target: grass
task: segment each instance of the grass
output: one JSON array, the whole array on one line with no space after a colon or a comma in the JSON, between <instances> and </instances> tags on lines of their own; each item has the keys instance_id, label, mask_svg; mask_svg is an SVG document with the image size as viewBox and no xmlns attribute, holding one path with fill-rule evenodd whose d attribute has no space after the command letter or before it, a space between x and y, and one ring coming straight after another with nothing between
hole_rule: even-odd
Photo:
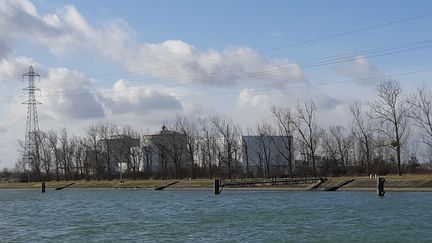
<instances>
[{"instance_id":1,"label":"grass","mask_svg":"<svg viewBox=\"0 0 432 243\"><path fill-rule=\"evenodd\" d=\"M169 184L177 180L138 180L134 181L132 180L128 180L121 183L117 180L109 181L101 181L93 180L89 181L50 181L46 182L46 188L56 188L65 186L71 183L76 183L68 188L149 188L153 189L153 188ZM175 188L212 188L213 184L213 180L203 179L199 179L197 180L181 180L176 184L171 187ZM32 182L30 183L0 183L0 189L41 189L41 182Z\"/></svg>"},{"instance_id":2,"label":"grass","mask_svg":"<svg viewBox=\"0 0 432 243\"><path fill-rule=\"evenodd\" d=\"M76 183L69 188L111 188L115 189L128 188L136 188L151 189L171 183L177 180L127 180L121 184L119 180L107 181L102 181L92 180L90 181L50 181L46 182L46 188L56 188L65 186L71 183ZM408 188L432 189L432 174L422 175L407 174L402 176L392 175L384 176L386 180L385 185L386 188L393 188L410 189ZM367 188L372 189L376 188L376 182L375 178L369 179L369 177L364 176L362 177L330 177L332 184L337 184L350 179L356 179L354 182L343 187L343 189L349 189L354 190L357 188L363 189ZM208 179L196 179L194 180L179 180L179 182L169 188L201 188L212 189L214 180ZM32 182L30 183L0 183L0 189L41 189L41 182ZM292 188L305 189L309 184L305 185L267 186L253 187L263 189Z\"/></svg>"}]
</instances>

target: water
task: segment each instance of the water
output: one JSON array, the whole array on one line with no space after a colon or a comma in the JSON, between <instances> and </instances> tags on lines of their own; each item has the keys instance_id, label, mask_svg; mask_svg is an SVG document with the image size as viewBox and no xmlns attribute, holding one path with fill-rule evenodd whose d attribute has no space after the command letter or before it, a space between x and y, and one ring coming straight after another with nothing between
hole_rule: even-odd
<instances>
[{"instance_id":1,"label":"water","mask_svg":"<svg viewBox=\"0 0 432 243\"><path fill-rule=\"evenodd\" d=\"M78 190L66 189L62 191L48 191L44 194L34 190L0 190L0 242L290 242L306 241L321 242L371 242L432 241L432 193L396 192L388 192L384 198L378 198L374 192L303 192L281 191L232 191L224 190L221 195L216 196L210 191L177 190L167 191L131 190Z\"/></svg>"}]
</instances>

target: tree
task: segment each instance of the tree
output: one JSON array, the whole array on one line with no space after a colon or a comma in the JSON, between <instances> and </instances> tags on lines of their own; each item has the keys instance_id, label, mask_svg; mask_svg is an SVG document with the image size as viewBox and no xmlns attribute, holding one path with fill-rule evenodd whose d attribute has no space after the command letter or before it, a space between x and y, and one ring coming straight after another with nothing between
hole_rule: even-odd
<instances>
[{"instance_id":1,"label":"tree","mask_svg":"<svg viewBox=\"0 0 432 243\"><path fill-rule=\"evenodd\" d=\"M249 178L251 174L250 171L250 153L252 148L250 143L246 137L245 135L244 137L243 131L241 137L242 137L243 157L243 161L245 162L246 166L246 177L248 177ZM246 130L246 134L251 134L253 133L251 128L247 128Z\"/></svg>"},{"instance_id":2,"label":"tree","mask_svg":"<svg viewBox=\"0 0 432 243\"><path fill-rule=\"evenodd\" d=\"M338 159L338 155L337 144L334 138L330 132L324 131L323 134L322 138L322 142L323 148L325 152L325 156L332 160L332 161L336 163Z\"/></svg>"},{"instance_id":3,"label":"tree","mask_svg":"<svg viewBox=\"0 0 432 243\"><path fill-rule=\"evenodd\" d=\"M195 166L195 161L198 139L198 130L195 123L192 122L187 120L186 117L177 117L175 123L176 130L180 133L185 137L185 148L188 155L188 159L190 160L190 176L191 178L195 178L194 168Z\"/></svg>"},{"instance_id":4,"label":"tree","mask_svg":"<svg viewBox=\"0 0 432 243\"><path fill-rule=\"evenodd\" d=\"M83 180L88 179L89 173L89 168L88 161L86 158L86 153L84 143L84 139L81 137L74 137L73 139L75 144L73 153L74 153L75 162L76 170L79 175Z\"/></svg>"},{"instance_id":5,"label":"tree","mask_svg":"<svg viewBox=\"0 0 432 243\"><path fill-rule=\"evenodd\" d=\"M70 144L70 142L66 128L61 128L59 131L60 141L59 139L60 149L60 155L62 166L64 171L64 175L66 182L69 178L69 170L71 167L72 158L73 154L73 146L75 145Z\"/></svg>"},{"instance_id":6,"label":"tree","mask_svg":"<svg viewBox=\"0 0 432 243\"><path fill-rule=\"evenodd\" d=\"M293 154L294 149L292 139L293 141L293 137L294 117L290 109L286 107L280 106L272 106L271 110L276 119L278 123L278 131L280 136L282 136L283 148L281 148L280 144L275 142L275 145L278 151L288 162L288 169L289 175L293 176L293 170L292 166ZM287 153L283 151L289 151ZM287 172L285 170L285 175Z\"/></svg>"},{"instance_id":7,"label":"tree","mask_svg":"<svg viewBox=\"0 0 432 243\"><path fill-rule=\"evenodd\" d=\"M218 144L216 140L216 132L214 128L211 124L208 119L199 119L200 128L199 132L200 134L200 149L203 160L203 165L208 167L208 177L209 179L213 178L214 163L218 154Z\"/></svg>"},{"instance_id":8,"label":"tree","mask_svg":"<svg viewBox=\"0 0 432 243\"><path fill-rule=\"evenodd\" d=\"M152 176L153 172L153 153L155 152L152 146L151 145L151 138L152 137L143 135L141 136L142 146L142 155L144 162L144 170L147 178L149 178Z\"/></svg>"},{"instance_id":9,"label":"tree","mask_svg":"<svg viewBox=\"0 0 432 243\"><path fill-rule=\"evenodd\" d=\"M270 177L270 172L272 156L272 148L275 143L275 142L272 138L272 137L275 132L269 123L263 122L262 123L257 125L256 130L258 135L258 139L259 149L262 153L259 153L263 156L260 156L263 162L264 169L263 172L263 177L271 178Z\"/></svg>"},{"instance_id":10,"label":"tree","mask_svg":"<svg viewBox=\"0 0 432 243\"><path fill-rule=\"evenodd\" d=\"M102 141L101 146L101 150L100 157L103 158L103 159L106 164L107 177L110 181L112 178L113 166L113 162L114 158L113 157L114 149L109 142L110 139L114 136L119 135L119 130L117 126L112 124L101 124L96 127L97 132L99 133L100 139Z\"/></svg>"},{"instance_id":11,"label":"tree","mask_svg":"<svg viewBox=\"0 0 432 243\"><path fill-rule=\"evenodd\" d=\"M44 138L41 144L41 156L42 166L45 172L46 177L45 178L46 182L50 180L50 176L51 168L53 160L52 156L52 152L49 145L49 141L47 137L47 133L43 132L43 138Z\"/></svg>"},{"instance_id":12,"label":"tree","mask_svg":"<svg viewBox=\"0 0 432 243\"><path fill-rule=\"evenodd\" d=\"M42 178L42 145L44 138L44 134L41 132L37 132L33 134L30 139L33 139L33 146L31 147L31 151L29 151L30 166L35 170L38 176L39 182Z\"/></svg>"},{"instance_id":13,"label":"tree","mask_svg":"<svg viewBox=\"0 0 432 243\"><path fill-rule=\"evenodd\" d=\"M366 118L361 110L361 104L357 102L351 105L350 110L353 116L353 129L352 127L354 137L360 144L360 146L365 155L366 169L367 175L371 174L371 170L370 166L372 158L372 148L373 144L372 129Z\"/></svg>"},{"instance_id":14,"label":"tree","mask_svg":"<svg viewBox=\"0 0 432 243\"><path fill-rule=\"evenodd\" d=\"M227 165L228 173L228 178L231 178L232 172L236 157L236 152L238 148L238 138L240 133L239 128L229 121L221 120L216 117L212 117L211 121L218 135L220 136L222 145L223 157L222 161Z\"/></svg>"},{"instance_id":15,"label":"tree","mask_svg":"<svg viewBox=\"0 0 432 243\"><path fill-rule=\"evenodd\" d=\"M59 181L59 177L60 161L60 150L58 146L58 141L59 139L57 131L53 130L49 130L47 133L48 144L51 150L54 157L55 172L56 176L56 180Z\"/></svg>"},{"instance_id":16,"label":"tree","mask_svg":"<svg viewBox=\"0 0 432 243\"><path fill-rule=\"evenodd\" d=\"M338 154L341 162L342 166L346 166L349 156L349 152L352 147L352 138L349 136L345 134L345 128L339 125L335 125L337 126L330 126L329 129L330 134L335 142L337 154Z\"/></svg>"},{"instance_id":17,"label":"tree","mask_svg":"<svg viewBox=\"0 0 432 243\"><path fill-rule=\"evenodd\" d=\"M186 149L186 142L187 138L182 134L177 132L178 131L169 131L164 135L163 139L165 140L163 144L164 145L167 152L168 157L170 158L174 165L174 176L177 180L178 179L183 176L182 175L181 171L182 165L184 152Z\"/></svg>"},{"instance_id":18,"label":"tree","mask_svg":"<svg viewBox=\"0 0 432 243\"><path fill-rule=\"evenodd\" d=\"M376 120L380 123L377 130L386 137L388 142L386 145L391 147L396 152L398 176L402 176L401 159L401 151L402 145L405 139L408 126L409 105L403 100L402 93L402 89L398 81L391 80L384 80L379 83L377 87L377 94L378 98L371 106L371 118Z\"/></svg>"},{"instance_id":19,"label":"tree","mask_svg":"<svg viewBox=\"0 0 432 243\"><path fill-rule=\"evenodd\" d=\"M322 130L318 126L316 122L316 116L317 108L314 102L310 101L302 105L298 104L296 108L296 118L293 124L296 131L299 135L297 139L305 147L307 151L307 156L312 163L312 170L313 176L316 176L316 152L321 138Z\"/></svg>"},{"instance_id":20,"label":"tree","mask_svg":"<svg viewBox=\"0 0 432 243\"><path fill-rule=\"evenodd\" d=\"M140 136L138 132L134 130L131 126L124 126L121 133L122 139L119 139L120 144L120 153L123 153L121 157L125 158L127 163L128 173L131 167L132 169L133 180L136 180L136 175L139 170L142 155L140 147Z\"/></svg>"},{"instance_id":21,"label":"tree","mask_svg":"<svg viewBox=\"0 0 432 243\"><path fill-rule=\"evenodd\" d=\"M424 85L417 89L415 94L411 95L413 96L408 99L408 103L412 106L411 112L408 113L409 117L413 120L415 125L422 131L421 138L423 143L428 147L428 151L432 151L432 91Z\"/></svg>"},{"instance_id":22,"label":"tree","mask_svg":"<svg viewBox=\"0 0 432 243\"><path fill-rule=\"evenodd\" d=\"M95 170L96 174L97 180L101 180L104 168L102 161L101 149L100 136L98 131L98 127L92 124L86 132L85 137L85 144L87 156L86 156L88 161L91 161L90 166Z\"/></svg>"}]
</instances>

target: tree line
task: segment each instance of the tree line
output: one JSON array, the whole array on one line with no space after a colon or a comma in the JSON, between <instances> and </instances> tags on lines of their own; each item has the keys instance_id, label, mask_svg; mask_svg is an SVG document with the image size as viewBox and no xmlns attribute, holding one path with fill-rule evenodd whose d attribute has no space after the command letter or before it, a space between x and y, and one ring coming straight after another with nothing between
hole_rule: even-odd
<instances>
[{"instance_id":1,"label":"tree line","mask_svg":"<svg viewBox=\"0 0 432 243\"><path fill-rule=\"evenodd\" d=\"M129 126L121 126L110 124L91 125L82 136L72 135L64 128L39 132L35 139L29 174L32 180L70 180L83 179L112 180L120 177L129 179L212 178L296 176L300 175L321 176L360 175L381 174L426 173L431 172L432 146L432 90L424 85L411 94L405 94L399 82L392 80L383 80L376 87L375 100L367 104L353 103L350 107L351 122L347 125L336 124L325 128L318 123L319 109L313 101L299 103L295 106L276 105L271 107L272 117L257 124L253 127L242 128L230 120L213 117L206 117L193 120L180 116L163 124L170 132L163 136L164 142L155 143L154 138ZM127 154L120 154L109 142L114 137L132 138L139 141L139 146L131 146L121 150ZM15 171L3 171L3 176L21 175L21 181L26 179L24 157L17 162ZM273 166L275 156L285 161L285 166L282 171ZM257 140L254 146L250 146L250 140L246 141L245 135L252 135ZM123 165L125 170L112 170L120 161ZM412 142L422 149L412 150ZM421 157L427 163L418 163ZM257 158L251 161L252 153Z\"/></svg>"}]
</instances>

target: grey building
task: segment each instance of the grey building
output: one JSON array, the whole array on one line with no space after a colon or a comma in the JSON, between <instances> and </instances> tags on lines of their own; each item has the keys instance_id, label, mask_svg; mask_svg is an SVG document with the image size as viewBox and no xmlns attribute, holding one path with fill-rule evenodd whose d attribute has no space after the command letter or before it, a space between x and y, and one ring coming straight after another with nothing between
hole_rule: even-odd
<instances>
[{"instance_id":1,"label":"grey building","mask_svg":"<svg viewBox=\"0 0 432 243\"><path fill-rule=\"evenodd\" d=\"M109 138L99 141L100 146L105 148L96 151L90 150L86 151L87 157L86 155L87 162L91 168L99 169L103 171L108 172L108 168L110 174L115 174L120 172L120 168L127 169L130 164L131 160L131 149L140 146L140 140L126 135L116 135Z\"/></svg>"},{"instance_id":2,"label":"grey building","mask_svg":"<svg viewBox=\"0 0 432 243\"><path fill-rule=\"evenodd\" d=\"M292 136L277 136L260 135L256 136L242 136L243 165L248 176L265 177L285 176L293 174L293 140Z\"/></svg>"},{"instance_id":3,"label":"grey building","mask_svg":"<svg viewBox=\"0 0 432 243\"><path fill-rule=\"evenodd\" d=\"M159 171L163 174L169 173L175 175L186 168L189 164L191 160L188 152L187 151L187 136L176 131L168 130L164 125L161 131L157 134L147 136L148 144L145 146L143 146L144 157L144 165L148 167L147 169L151 168L153 172Z\"/></svg>"}]
</instances>

